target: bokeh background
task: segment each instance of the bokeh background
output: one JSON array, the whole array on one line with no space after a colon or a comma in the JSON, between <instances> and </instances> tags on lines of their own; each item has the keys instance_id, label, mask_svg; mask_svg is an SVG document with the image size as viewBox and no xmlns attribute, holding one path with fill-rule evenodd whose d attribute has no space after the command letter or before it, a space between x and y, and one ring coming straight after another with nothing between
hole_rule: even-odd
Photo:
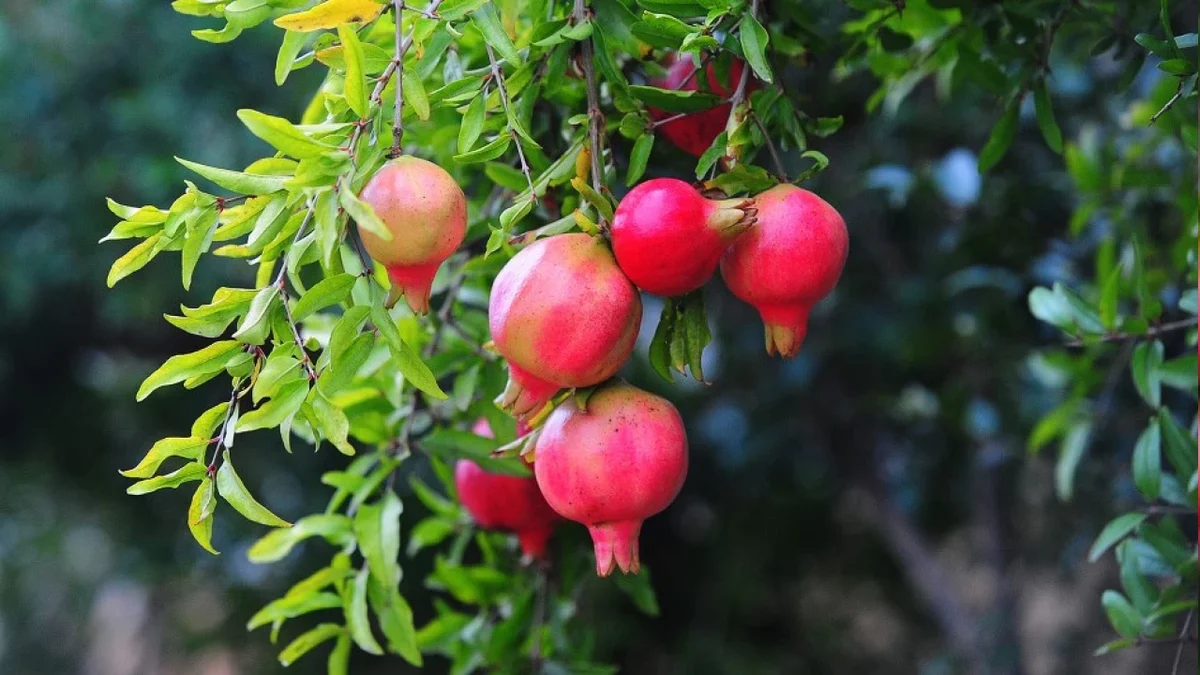
<instances>
[{"instance_id":1,"label":"bokeh background","mask_svg":"<svg viewBox=\"0 0 1200 675\"><path fill-rule=\"evenodd\" d=\"M1169 670L1174 647L1150 646L1099 659L1090 652L1112 637L1097 598L1117 577L1110 559L1088 565L1085 553L1098 530L1135 491L1121 474L1139 422L1132 386L1116 388L1107 438L1097 440L1080 470L1075 498L1064 504L1054 496L1053 453L1029 458L1024 439L1038 416L1059 400L1068 378L1037 350L1061 338L1029 317L1024 297L1033 285L1072 280L1087 262L1065 235L1073 197L1061 158L1046 149L1027 109L1014 148L996 170L981 178L974 162L997 112L994 101L962 90L947 98L927 82L892 114L863 112L875 83L860 76L829 85L821 57L813 57L809 111L847 117L843 132L813 144L834 161L814 187L843 212L851 229L851 256L840 287L813 317L808 343L796 361L766 359L758 319L714 282L709 299L716 340L707 357L711 385L661 383L643 360L656 309L652 306L632 379L675 397L691 427L692 465L686 488L671 509L648 523L642 541L663 612L648 619L602 580L588 587L581 618L593 626L602 652L626 673L956 673L1149 673ZM168 204L186 176L173 154L220 166L242 166L262 151L232 114L241 106L296 117L317 83L303 70L278 89L270 80L278 32L257 28L229 47L192 40L189 20L150 0L3 0L0 17L0 673L104 675L282 673L263 632L246 634L245 620L302 573L304 552L266 569L248 563L243 552L262 531L236 518L219 519L214 537L225 553L213 558L194 544L184 525L187 495L168 491L133 499L117 470L134 464L155 439L175 434L225 391L216 383L191 392L175 388L135 406L135 386L166 357L200 344L161 321L161 314L209 296L220 280L249 279L247 267L213 259L201 265L191 295L181 292L173 262L157 261L112 292L103 277L122 246L95 243L114 223L103 197L131 204ZM1119 70L1106 55L1077 58L1054 54L1052 85L1065 136L1087 142L1129 132L1128 108L1134 99L1169 97L1172 86L1147 64L1127 94L1114 90ZM280 514L317 510L328 495L315 477L342 462L335 453L285 455L272 435L247 438L238 466L264 501ZM396 662L357 655L354 673L397 672ZM1195 163L1194 147L1162 158L1165 171ZM422 621L431 603L414 583L407 591ZM685 168L660 146L650 166ZM323 673L323 658L309 658L291 671ZM415 579L430 561L420 558L407 566ZM1194 644L1180 672L1196 672ZM421 516L414 500L405 521Z\"/></svg>"}]
</instances>

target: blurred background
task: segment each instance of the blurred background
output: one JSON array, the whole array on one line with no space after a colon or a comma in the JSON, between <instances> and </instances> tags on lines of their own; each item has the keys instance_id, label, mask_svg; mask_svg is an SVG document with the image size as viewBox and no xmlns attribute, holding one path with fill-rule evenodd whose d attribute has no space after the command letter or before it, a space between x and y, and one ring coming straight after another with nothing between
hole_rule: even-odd
<instances>
[{"instance_id":1,"label":"blurred background","mask_svg":"<svg viewBox=\"0 0 1200 675\"><path fill-rule=\"evenodd\" d=\"M658 306L649 304L641 354L630 378L674 397L690 424L693 463L682 495L642 535L644 558L653 570L662 616L648 619L603 581L590 585L582 615L595 629L601 653L627 673L955 673L973 665L1006 674L1168 672L1175 647L1152 645L1097 659L1090 654L1112 636L1097 598L1117 581L1111 557L1088 565L1085 555L1098 530L1136 493L1123 473L1141 418L1126 377L1112 393L1110 427L1088 452L1069 504L1055 497L1053 452L1030 458L1025 439L1032 424L1060 399L1071 375L1039 349L1062 338L1029 316L1025 298L1032 285L1071 280L1090 265L1066 233L1074 197L1061 158L1047 150L1027 109L1014 148L996 170L981 179L975 161L998 111L993 100L960 89L947 99L927 82L893 114L863 112L876 83L858 75L808 97L810 112L847 117L842 132L813 144L833 160L814 188L842 211L851 230L851 255L839 289L814 315L805 349L790 363L765 357L759 320L715 282L708 292L715 337L705 370L714 383L665 385L644 361ZM245 633L245 620L302 574L303 552L269 568L249 564L244 551L263 531L237 518L218 519L214 535L224 554L214 558L194 544L184 524L187 495L168 491L133 499L116 470L133 465L155 439L175 434L227 390L219 380L193 392L175 388L135 405L136 385L166 357L203 344L165 324L160 315L209 296L220 281L251 278L243 265L211 258L201 265L191 295L180 291L175 263L159 260L112 292L103 280L121 245L95 243L114 224L103 197L134 205L170 203L186 174L174 154L217 166L242 166L262 152L232 113L243 106L296 118L317 83L314 70L297 72L281 90L270 81L278 31L253 29L232 48L190 39L193 23L151 0L5 0L0 8L0 509L0 673L113 675L283 673L263 632ZM1052 86L1065 137L1096 145L1130 130L1129 107L1136 98L1164 102L1174 87L1148 64L1125 99L1113 93L1119 70L1105 55L1074 58L1055 54ZM283 454L274 435L248 436L238 465L256 493L280 514L317 510L329 494L315 477L343 462L335 452ZM1195 163L1194 152L1178 146L1160 159L1165 172ZM353 672L396 672L397 663L358 655ZM660 143L650 166L682 167ZM298 662L291 672L323 672L323 658ZM810 82L825 82L830 66L817 55ZM419 626L431 603L413 584ZM1189 646L1180 672L1197 672L1195 646ZM408 564L415 579L428 559ZM405 522L421 516L415 500Z\"/></svg>"}]
</instances>

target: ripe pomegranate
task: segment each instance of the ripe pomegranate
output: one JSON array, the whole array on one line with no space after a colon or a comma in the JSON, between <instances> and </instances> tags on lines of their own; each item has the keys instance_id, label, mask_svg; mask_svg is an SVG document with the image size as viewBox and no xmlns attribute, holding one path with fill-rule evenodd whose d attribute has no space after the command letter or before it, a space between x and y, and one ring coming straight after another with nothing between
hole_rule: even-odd
<instances>
[{"instance_id":1,"label":"ripe pomegranate","mask_svg":"<svg viewBox=\"0 0 1200 675\"><path fill-rule=\"evenodd\" d=\"M835 287L842 270L848 253L848 233L843 219L832 206L813 193L789 184L780 184L755 197L758 210L756 226L734 242L721 262L722 275L733 295L757 308L764 322L767 353L793 358L804 340L810 308Z\"/></svg>"},{"instance_id":2,"label":"ripe pomegranate","mask_svg":"<svg viewBox=\"0 0 1200 675\"><path fill-rule=\"evenodd\" d=\"M386 267L390 278L403 294L409 307L418 314L427 314L433 280L441 263L453 253L464 238L467 222L467 207L465 195L451 175L434 163L407 155L389 161L374 175L362 190L361 199L371 205L393 236L388 242L366 230L360 230L364 245L371 256Z\"/></svg>"},{"instance_id":3,"label":"ripe pomegranate","mask_svg":"<svg viewBox=\"0 0 1200 675\"><path fill-rule=\"evenodd\" d=\"M690 155L699 157L725 129L731 110L731 104L723 103L712 108L687 115L662 125L658 129L669 141ZM659 88L684 91L695 91L699 89L698 76L693 77L696 68L691 58L686 56L671 55L664 64L667 68L665 76L654 80L652 84ZM728 82L717 82L714 64L710 63L705 67L705 75L710 90L715 94L724 98L731 96L741 78L745 65L740 59L734 59L730 69ZM653 119L661 121L675 114L652 108L650 112Z\"/></svg>"},{"instance_id":4,"label":"ripe pomegranate","mask_svg":"<svg viewBox=\"0 0 1200 675\"><path fill-rule=\"evenodd\" d=\"M687 443L683 422L676 408L667 400L617 380L593 392L582 411L573 399L566 400L549 416L536 443L534 468L536 480L550 506L564 517L586 525L593 539L598 576L608 576L615 564L625 573L637 573L640 568L638 537L643 520L667 508L681 489L687 470Z\"/></svg>"},{"instance_id":5,"label":"ripe pomegranate","mask_svg":"<svg viewBox=\"0 0 1200 675\"><path fill-rule=\"evenodd\" d=\"M496 403L520 418L538 411L559 389L592 386L612 376L631 355L641 322L642 304L637 290L619 268L605 241L580 232L539 239L512 258L495 278L489 305L489 326L496 349L508 360L510 376L508 386Z\"/></svg>"},{"instance_id":6,"label":"ripe pomegranate","mask_svg":"<svg viewBox=\"0 0 1200 675\"><path fill-rule=\"evenodd\" d=\"M525 554L533 558L543 557L558 516L545 501L534 479L489 473L471 460L458 460L455 466L455 483L461 503L482 528L507 530L515 533ZM489 438L495 437L485 418L477 421L472 430L475 434Z\"/></svg>"},{"instance_id":7,"label":"ripe pomegranate","mask_svg":"<svg viewBox=\"0 0 1200 675\"><path fill-rule=\"evenodd\" d=\"M754 201L747 199L709 200L685 181L669 178L659 178L640 183L622 199L616 210L611 227L613 250L621 270L642 290L662 296L680 295L701 287L715 272L723 254L733 240L755 222Z\"/></svg>"}]
</instances>

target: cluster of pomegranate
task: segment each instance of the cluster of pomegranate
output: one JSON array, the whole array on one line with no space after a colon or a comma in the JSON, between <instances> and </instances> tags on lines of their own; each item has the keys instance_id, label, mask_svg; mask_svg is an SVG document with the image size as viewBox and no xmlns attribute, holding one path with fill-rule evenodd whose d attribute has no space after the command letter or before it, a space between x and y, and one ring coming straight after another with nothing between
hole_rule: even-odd
<instances>
[{"instance_id":1,"label":"cluster of pomegranate","mask_svg":"<svg viewBox=\"0 0 1200 675\"><path fill-rule=\"evenodd\" d=\"M526 555L540 559L559 517L587 525L594 543L597 574L607 576L616 567L629 574L639 571L638 537L643 520L665 509L680 491L687 471L687 441L680 413L668 400L612 378L632 354L642 318L641 291L668 297L700 289L719 269L733 295L757 308L765 324L767 353L793 358L804 339L810 309L835 286L847 255L847 231L840 215L816 194L785 183L751 198L711 199L683 180L663 178L644 181L628 193L617 207L607 238L577 232L541 238L518 252L496 276L489 301L489 325L495 349L507 360L510 378L496 405L516 417L525 434L527 421L545 420L530 441L534 478L493 475L471 461L459 461L454 473L461 502L480 526L515 532ZM415 313L427 312L431 284L439 266L461 244L466 228L466 199L452 177L437 165L410 156L387 162L361 193L393 235L389 241L363 232L367 252L386 266L391 279ZM691 153L711 130L681 128L678 143ZM573 392L550 411L548 407L561 391L596 387L585 400ZM491 429L481 419L474 432L491 438Z\"/></svg>"}]
</instances>

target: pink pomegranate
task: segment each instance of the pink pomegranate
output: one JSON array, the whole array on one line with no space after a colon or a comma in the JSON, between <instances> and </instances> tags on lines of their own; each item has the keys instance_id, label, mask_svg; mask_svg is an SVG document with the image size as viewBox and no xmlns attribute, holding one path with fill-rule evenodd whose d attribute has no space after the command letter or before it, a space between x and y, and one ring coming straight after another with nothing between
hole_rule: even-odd
<instances>
[{"instance_id":1,"label":"pink pomegranate","mask_svg":"<svg viewBox=\"0 0 1200 675\"><path fill-rule=\"evenodd\" d=\"M596 390L587 401L585 412L570 398L554 410L543 427L536 444L534 470L539 487L552 508L566 518L586 525L593 539L598 576L608 576L616 564L625 573L637 573L640 568L638 537L643 520L665 509L680 491L687 471L687 442L682 419L674 406L665 399L617 380Z\"/></svg>"},{"instance_id":2,"label":"pink pomegranate","mask_svg":"<svg viewBox=\"0 0 1200 675\"><path fill-rule=\"evenodd\" d=\"M545 501L534 479L489 473L471 460L458 460L455 466L455 484L462 504L481 527L510 531L516 534L523 552L533 558L543 557L558 516ZM475 434L489 438L494 438L487 420L480 418L472 429Z\"/></svg>"},{"instance_id":3,"label":"pink pomegranate","mask_svg":"<svg viewBox=\"0 0 1200 675\"><path fill-rule=\"evenodd\" d=\"M465 195L451 175L434 163L407 155L392 160L383 165L362 190L361 199L372 206L393 237L386 241L363 228L359 231L370 256L386 267L391 280L400 290L410 308L418 314L427 314L433 280L441 263L453 253L464 238L467 221L467 207Z\"/></svg>"},{"instance_id":4,"label":"pink pomegranate","mask_svg":"<svg viewBox=\"0 0 1200 675\"><path fill-rule=\"evenodd\" d=\"M496 404L520 418L536 412L561 389L591 386L611 377L631 355L640 325L642 306L638 291L620 270L605 241L586 234L574 233L540 239L515 255L495 278L489 305L489 326L496 349L508 360L510 376L508 386Z\"/></svg>"},{"instance_id":5,"label":"pink pomegranate","mask_svg":"<svg viewBox=\"0 0 1200 675\"><path fill-rule=\"evenodd\" d=\"M699 158L725 129L731 109L730 103L723 103L712 108L690 114L662 125L658 129L670 142L689 154ZM665 76L651 82L654 86L665 89L688 91L699 90L698 76L693 76L696 68L690 56L673 56L666 61L667 71ZM714 66L711 62L706 66L704 75L711 91L722 98L731 96L742 75L745 65L741 60L735 59L730 67L729 82L718 82ZM653 119L661 121L675 114L652 108L650 112Z\"/></svg>"},{"instance_id":6,"label":"pink pomegranate","mask_svg":"<svg viewBox=\"0 0 1200 675\"><path fill-rule=\"evenodd\" d=\"M659 177L639 184L622 199L613 218L611 232L613 250L621 270L642 290L662 296L680 295L701 287L715 272L723 254L733 240L755 222L754 201L747 199L709 200L683 180Z\"/></svg>"},{"instance_id":7,"label":"pink pomegranate","mask_svg":"<svg viewBox=\"0 0 1200 675\"><path fill-rule=\"evenodd\" d=\"M755 197L758 224L732 244L721 263L722 275L733 295L757 308L764 322L767 353L793 358L804 340L810 309L834 288L842 271L848 252L848 235L844 221L833 207L815 194L792 185L781 184Z\"/></svg>"}]
</instances>

